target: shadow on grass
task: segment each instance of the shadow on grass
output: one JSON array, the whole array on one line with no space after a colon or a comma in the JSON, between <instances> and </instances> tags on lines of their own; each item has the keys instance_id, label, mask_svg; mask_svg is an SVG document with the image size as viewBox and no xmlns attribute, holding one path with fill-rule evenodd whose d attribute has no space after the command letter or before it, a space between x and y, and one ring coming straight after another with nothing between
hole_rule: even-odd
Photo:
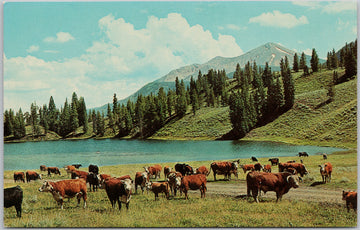
<instances>
[{"instance_id":1,"label":"shadow on grass","mask_svg":"<svg viewBox=\"0 0 360 230\"><path fill-rule=\"evenodd\" d=\"M309 186L314 187L322 184L326 184L325 183L321 181L318 181L313 183Z\"/></svg>"}]
</instances>

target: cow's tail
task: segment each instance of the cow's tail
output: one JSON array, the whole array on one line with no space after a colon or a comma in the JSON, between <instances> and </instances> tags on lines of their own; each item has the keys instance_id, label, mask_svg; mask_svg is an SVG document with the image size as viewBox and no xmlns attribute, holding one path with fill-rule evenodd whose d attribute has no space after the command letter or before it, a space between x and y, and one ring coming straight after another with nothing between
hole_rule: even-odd
<instances>
[{"instance_id":1,"label":"cow's tail","mask_svg":"<svg viewBox=\"0 0 360 230\"><path fill-rule=\"evenodd\" d=\"M211 165L212 167L212 163L210 166L210 169L207 175L206 176L210 175L212 169Z\"/></svg>"}]
</instances>

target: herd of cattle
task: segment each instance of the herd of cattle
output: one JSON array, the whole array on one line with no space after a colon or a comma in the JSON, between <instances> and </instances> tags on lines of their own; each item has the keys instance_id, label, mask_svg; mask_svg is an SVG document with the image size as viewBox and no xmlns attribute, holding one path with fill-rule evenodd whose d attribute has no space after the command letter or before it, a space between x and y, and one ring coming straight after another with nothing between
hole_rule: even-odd
<instances>
[{"instance_id":1,"label":"herd of cattle","mask_svg":"<svg viewBox=\"0 0 360 230\"><path fill-rule=\"evenodd\" d=\"M214 181L216 181L216 175L224 175L224 179L231 179L231 173L238 179L238 169L242 169L244 173L250 172L246 175L247 196L252 197L257 202L259 202L258 198L261 192L273 191L276 193L277 201L292 188L297 188L304 175L309 173L302 161L298 163L291 161L280 163L278 158L270 158L268 165L263 165L257 162L256 156L250 159L257 163L240 165L240 160L235 161L215 162L211 163L210 170L205 166L201 166L194 170L189 164L181 163L175 164L174 171L171 167L165 166L162 170L162 166L158 165L143 167L145 171L136 172L134 181L129 174L119 177L113 177L108 174L99 174L99 166L90 164L88 167L88 172L79 170L82 164L77 164L69 165L64 168L68 175L71 175L71 179L56 181L44 181L42 185L38 190L41 192L49 192L63 210L63 199L76 197L80 206L81 197L84 202L84 208L86 207L87 197L87 182L89 185L89 190L95 192L100 188L105 190L112 207L115 208L117 202L120 211L122 202L128 210L133 186L136 194L139 186L143 194L145 189L154 193L156 201L160 193L164 193L166 198L169 199L170 195L175 196L178 190L185 195L185 199L188 199L188 190L199 190L203 199L207 190L207 176L213 171ZM4 207L10 207L15 206L17 212L17 216L21 218L21 207L23 196L23 192L20 186L4 189ZM42 175L34 171L29 170L25 172L14 172L14 182L21 181L25 183L25 178L28 183L32 180L42 179ZM357 192L347 192L343 191L343 200L345 200L348 211L352 208L357 211ZM330 162L319 165L323 183L331 182L332 166ZM53 174L57 174L61 175L59 167L48 167L41 165L39 170L47 172L48 178ZM152 181L151 179L155 179L160 178L163 171L165 182ZM272 173L271 169L273 165L278 166L278 173ZM298 157L305 157L309 155L305 152L300 152ZM323 158L327 160L327 155L323 153Z\"/></svg>"}]
</instances>

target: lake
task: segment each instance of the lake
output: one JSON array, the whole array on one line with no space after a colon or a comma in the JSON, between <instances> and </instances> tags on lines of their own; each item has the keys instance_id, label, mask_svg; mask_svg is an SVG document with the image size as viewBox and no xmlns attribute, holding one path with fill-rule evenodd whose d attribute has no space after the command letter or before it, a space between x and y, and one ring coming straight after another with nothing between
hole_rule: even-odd
<instances>
[{"instance_id":1,"label":"lake","mask_svg":"<svg viewBox=\"0 0 360 230\"><path fill-rule=\"evenodd\" d=\"M249 158L254 155L259 158L264 157L294 156L294 160L298 152L306 151L310 156L324 152L328 154L346 149L327 147L290 145L281 143L269 142L241 141L177 141L143 140L118 140L110 139L100 140L88 139L72 141L67 140L17 143L4 143L4 170L17 170L38 169L40 165L63 167L63 166L75 163L81 163L85 168L90 164L95 164L99 166L142 163L181 162L211 160L219 160L243 158Z\"/></svg>"}]
</instances>

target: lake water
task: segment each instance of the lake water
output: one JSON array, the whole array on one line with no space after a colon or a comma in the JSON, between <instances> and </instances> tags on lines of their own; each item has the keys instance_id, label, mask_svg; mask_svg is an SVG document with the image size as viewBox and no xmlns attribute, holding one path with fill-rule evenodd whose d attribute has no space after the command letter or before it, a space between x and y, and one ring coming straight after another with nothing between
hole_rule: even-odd
<instances>
[{"instance_id":1,"label":"lake water","mask_svg":"<svg viewBox=\"0 0 360 230\"><path fill-rule=\"evenodd\" d=\"M330 154L336 151L345 150L337 148L312 146L300 146L269 142L235 141L170 141L148 140L116 140L112 139L98 140L90 139L86 140L68 141L70 140L17 143L4 143L4 170L17 170L38 169L40 165L63 167L63 166L75 163L81 163L85 168L90 164L95 164L100 166L111 165L141 163L174 162L182 162L206 160L218 160L257 157L267 157L294 156L294 160L298 152L306 151L310 156L323 152Z\"/></svg>"}]
</instances>

